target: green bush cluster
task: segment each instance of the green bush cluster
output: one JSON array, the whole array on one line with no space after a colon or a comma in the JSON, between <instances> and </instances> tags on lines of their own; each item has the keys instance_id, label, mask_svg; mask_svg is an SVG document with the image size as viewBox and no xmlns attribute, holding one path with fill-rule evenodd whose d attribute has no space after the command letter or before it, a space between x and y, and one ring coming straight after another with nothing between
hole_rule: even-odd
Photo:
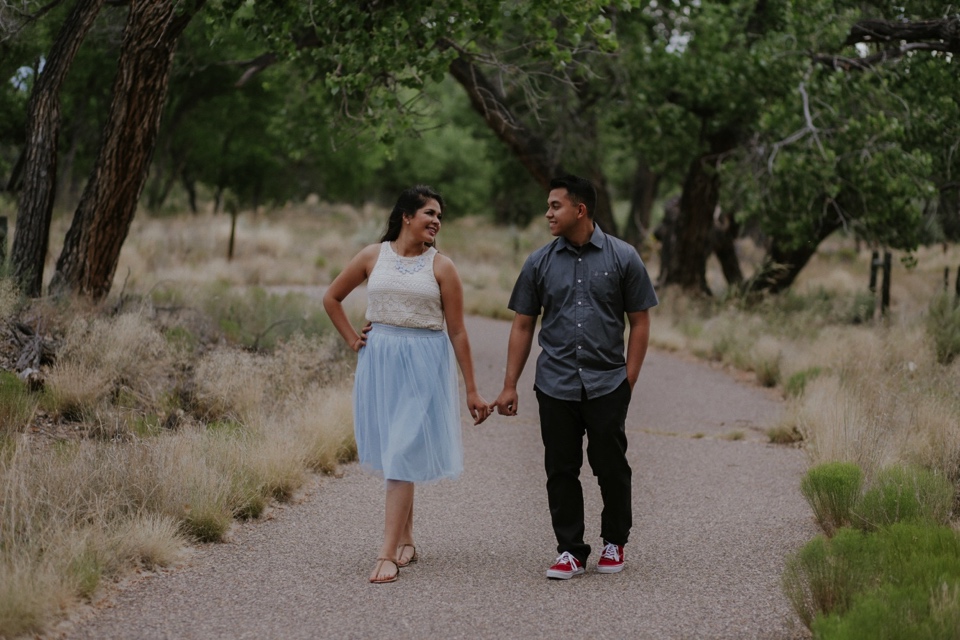
<instances>
[{"instance_id":1,"label":"green bush cluster","mask_svg":"<svg viewBox=\"0 0 960 640\"><path fill-rule=\"evenodd\" d=\"M923 468L894 466L882 469L857 504L853 516L859 528L869 530L900 522L910 522L946 524L951 514L956 489L943 477Z\"/></svg>"},{"instance_id":2,"label":"green bush cluster","mask_svg":"<svg viewBox=\"0 0 960 640\"><path fill-rule=\"evenodd\" d=\"M868 638L960 638L960 535L948 526L956 491L948 479L920 467L894 466L879 471L864 492L861 469L852 463L834 462L811 467L800 486L824 532L787 559L783 580L784 590L803 623L819 638L841 639Z\"/></svg>"},{"instance_id":3,"label":"green bush cluster","mask_svg":"<svg viewBox=\"0 0 960 640\"><path fill-rule=\"evenodd\" d=\"M866 638L955 638L960 622L960 609L949 595L956 596L960 587L960 536L950 527L913 523L896 523L872 532L846 527L840 530L831 538L820 536L809 543L788 561L784 576L785 589L795 609L817 638L829 639Z\"/></svg>"},{"instance_id":4,"label":"green bush cluster","mask_svg":"<svg viewBox=\"0 0 960 640\"><path fill-rule=\"evenodd\" d=\"M817 522L827 535L832 535L834 531L851 523L853 518L853 508L860 496L862 481L862 472L856 464L844 462L831 462L812 467L801 482L801 491L813 510Z\"/></svg>"}]
</instances>

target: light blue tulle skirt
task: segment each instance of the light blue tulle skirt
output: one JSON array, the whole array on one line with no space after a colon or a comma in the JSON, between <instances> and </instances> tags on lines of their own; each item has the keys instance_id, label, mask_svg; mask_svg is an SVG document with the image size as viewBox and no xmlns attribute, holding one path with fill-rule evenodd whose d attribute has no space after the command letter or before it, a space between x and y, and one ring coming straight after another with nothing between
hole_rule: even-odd
<instances>
[{"instance_id":1,"label":"light blue tulle skirt","mask_svg":"<svg viewBox=\"0 0 960 640\"><path fill-rule=\"evenodd\" d=\"M355 431L360 463L365 470L388 479L422 482L458 477L463 468L463 459L459 405L459 384L454 353L446 332L374 324L367 336L366 346L359 351L353 396Z\"/></svg>"}]
</instances>

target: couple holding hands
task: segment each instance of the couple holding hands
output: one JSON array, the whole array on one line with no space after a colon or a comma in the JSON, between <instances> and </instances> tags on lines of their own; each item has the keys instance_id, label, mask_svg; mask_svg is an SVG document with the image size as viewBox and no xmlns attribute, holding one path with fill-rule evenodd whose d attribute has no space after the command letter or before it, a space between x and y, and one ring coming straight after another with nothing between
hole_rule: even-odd
<instances>
[{"instance_id":1,"label":"couple holding hands","mask_svg":"<svg viewBox=\"0 0 960 640\"><path fill-rule=\"evenodd\" d=\"M602 232L593 220L597 192L590 182L570 174L550 181L546 215L553 241L532 253L524 263L507 306L516 313L510 333L504 387L494 403L487 403L477 390L469 341L464 322L462 284L453 262L433 247L441 225L444 204L441 195L425 185L403 191L391 213L381 242L362 249L329 286L322 302L338 332L358 355L353 398L355 431L361 467L386 479L384 538L369 582L396 582L401 568L418 560L413 534L414 483L457 477L463 469L457 364L464 378L468 409L478 425L496 409L503 416L517 415L517 383L530 352L538 318L542 313L535 384L545 456L548 502L559 555L546 574L550 579L567 579L583 573L591 547L584 543L584 505L579 477L584 433L588 437L587 456L602 493L601 534L604 546L596 570L602 573L618 573L624 566L623 550L631 527L631 470L626 457L625 421L628 405L647 350L650 323L648 310L659 302L645 267L633 246ZM358 332L349 322L341 302L366 280L368 326ZM624 347L625 321L630 330Z\"/></svg>"}]
</instances>

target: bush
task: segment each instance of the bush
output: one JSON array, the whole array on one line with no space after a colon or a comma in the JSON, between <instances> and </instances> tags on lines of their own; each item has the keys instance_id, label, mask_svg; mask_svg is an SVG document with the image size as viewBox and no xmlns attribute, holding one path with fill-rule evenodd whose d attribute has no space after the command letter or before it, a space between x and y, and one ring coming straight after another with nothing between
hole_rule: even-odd
<instances>
[{"instance_id":1,"label":"bush","mask_svg":"<svg viewBox=\"0 0 960 640\"><path fill-rule=\"evenodd\" d=\"M821 367L811 367L793 374L787 379L784 389L787 396L792 397L798 397L802 395L808 382L821 374Z\"/></svg>"},{"instance_id":2,"label":"bush","mask_svg":"<svg viewBox=\"0 0 960 640\"><path fill-rule=\"evenodd\" d=\"M850 524L854 505L860 496L862 477L860 468L853 463L841 462L829 462L810 468L801 482L801 491L813 510L818 523L828 536L841 527Z\"/></svg>"},{"instance_id":3,"label":"bush","mask_svg":"<svg viewBox=\"0 0 960 640\"><path fill-rule=\"evenodd\" d=\"M0 433L16 433L29 423L33 416L37 406L37 400L30 392L25 384L15 374L6 371L0 371Z\"/></svg>"},{"instance_id":4,"label":"bush","mask_svg":"<svg viewBox=\"0 0 960 640\"><path fill-rule=\"evenodd\" d=\"M855 594L862 591L875 570L871 565L876 555L873 550L877 542L865 533L850 528L843 528L836 531L832 539L820 535L787 559L783 579L784 591L802 622L809 628L817 617L824 614L845 613L850 607Z\"/></svg>"},{"instance_id":5,"label":"bush","mask_svg":"<svg viewBox=\"0 0 960 640\"><path fill-rule=\"evenodd\" d=\"M813 604L817 609L810 625L815 637L824 639L885 638L957 638L960 627L960 606L956 597L960 588L960 536L949 527L899 523L868 534L845 528L829 541L821 538L809 544L788 562L790 583L804 595L829 593L831 598L800 600L800 604ZM811 609L797 610L805 621L810 618ZM833 578L830 582L817 579L826 574ZM814 578L804 585L803 578Z\"/></svg>"},{"instance_id":6,"label":"bush","mask_svg":"<svg viewBox=\"0 0 960 640\"><path fill-rule=\"evenodd\" d=\"M949 295L943 294L934 298L929 307L926 325L927 332L934 341L934 347L937 361L941 364L950 364L960 352L960 307Z\"/></svg>"},{"instance_id":7,"label":"bush","mask_svg":"<svg viewBox=\"0 0 960 640\"><path fill-rule=\"evenodd\" d=\"M948 479L923 468L895 466L883 469L879 472L870 489L866 491L854 511L854 520L859 528L872 529L898 522L924 522L932 524L946 524L950 518L955 492L954 488Z\"/></svg>"}]
</instances>

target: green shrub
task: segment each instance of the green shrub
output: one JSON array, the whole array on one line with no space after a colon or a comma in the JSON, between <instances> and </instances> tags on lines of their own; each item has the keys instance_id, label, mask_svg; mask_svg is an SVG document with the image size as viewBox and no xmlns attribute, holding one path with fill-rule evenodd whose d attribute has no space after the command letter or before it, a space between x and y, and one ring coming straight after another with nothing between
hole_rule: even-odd
<instances>
[{"instance_id":1,"label":"green shrub","mask_svg":"<svg viewBox=\"0 0 960 640\"><path fill-rule=\"evenodd\" d=\"M925 522L933 524L946 524L950 518L955 492L954 487L947 478L920 467L893 466L879 471L870 489L866 491L854 511L854 521L860 528L871 529L899 522Z\"/></svg>"},{"instance_id":2,"label":"green shrub","mask_svg":"<svg viewBox=\"0 0 960 640\"><path fill-rule=\"evenodd\" d=\"M813 510L818 523L828 536L841 527L850 524L853 508L860 495L862 480L861 470L856 464L844 462L829 462L810 468L801 482L801 491Z\"/></svg>"},{"instance_id":3,"label":"green shrub","mask_svg":"<svg viewBox=\"0 0 960 640\"><path fill-rule=\"evenodd\" d=\"M36 398L29 390L24 382L11 372L0 371L0 433L14 433L19 431L28 424L33 417L38 403Z\"/></svg>"},{"instance_id":4,"label":"green shrub","mask_svg":"<svg viewBox=\"0 0 960 640\"><path fill-rule=\"evenodd\" d=\"M794 397L798 397L802 395L808 382L819 376L822 371L820 367L812 367L795 373L791 375L785 383L784 390L787 396Z\"/></svg>"},{"instance_id":5,"label":"green shrub","mask_svg":"<svg viewBox=\"0 0 960 640\"><path fill-rule=\"evenodd\" d=\"M950 364L960 352L960 307L949 295L943 294L936 297L929 306L926 327L928 335L933 339L935 352L937 360L940 364Z\"/></svg>"},{"instance_id":6,"label":"green shrub","mask_svg":"<svg viewBox=\"0 0 960 640\"><path fill-rule=\"evenodd\" d=\"M801 620L807 627L811 627L815 619L820 615L846 612L851 606L854 595L863 590L871 577L876 573L874 567L876 540L869 535L851 528L842 528L835 532L833 538L817 537L787 559L783 577L784 591Z\"/></svg>"},{"instance_id":7,"label":"green shrub","mask_svg":"<svg viewBox=\"0 0 960 640\"><path fill-rule=\"evenodd\" d=\"M859 598L845 615L825 616L817 619L812 626L815 637L825 640L874 640L880 638L900 638L912 640L940 640L960 637L960 607L943 605L936 597L936 589L932 595L929 586L908 585L897 587L887 585ZM943 584L948 590L960 583L956 582L951 585Z\"/></svg>"},{"instance_id":8,"label":"green shrub","mask_svg":"<svg viewBox=\"0 0 960 640\"><path fill-rule=\"evenodd\" d=\"M933 639L960 637L960 537L949 527L909 524L895 524L870 533L857 534L847 528L827 543L823 557L836 566L853 567L858 580L835 584L845 593L837 601L841 606L819 609L811 625L815 637L827 640L888 638ZM790 566L801 562L793 559Z\"/></svg>"}]
</instances>

